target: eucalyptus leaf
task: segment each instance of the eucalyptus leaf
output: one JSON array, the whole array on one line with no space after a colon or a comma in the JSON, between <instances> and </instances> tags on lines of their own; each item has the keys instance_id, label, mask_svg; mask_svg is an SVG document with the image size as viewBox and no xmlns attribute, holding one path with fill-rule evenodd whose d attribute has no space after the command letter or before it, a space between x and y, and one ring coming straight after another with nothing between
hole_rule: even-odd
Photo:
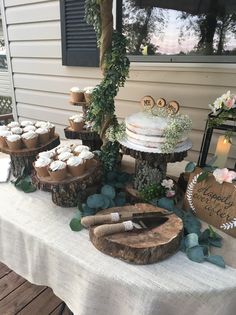
<instances>
[{"instance_id":1,"label":"eucalyptus leaf","mask_svg":"<svg viewBox=\"0 0 236 315\"><path fill-rule=\"evenodd\" d=\"M72 231L76 231L77 232L83 229L83 227L81 223L81 220L76 218L73 218L70 222L70 227Z\"/></svg>"},{"instance_id":2,"label":"eucalyptus leaf","mask_svg":"<svg viewBox=\"0 0 236 315\"><path fill-rule=\"evenodd\" d=\"M215 247L221 248L222 246L222 240L214 238L209 238L209 244Z\"/></svg>"},{"instance_id":3,"label":"eucalyptus leaf","mask_svg":"<svg viewBox=\"0 0 236 315\"><path fill-rule=\"evenodd\" d=\"M203 246L197 245L199 246L192 247L187 249L186 252L189 259L195 262L201 263L202 262L205 260L204 253L203 248L204 250Z\"/></svg>"},{"instance_id":4,"label":"eucalyptus leaf","mask_svg":"<svg viewBox=\"0 0 236 315\"><path fill-rule=\"evenodd\" d=\"M114 199L116 194L115 190L112 186L108 185L104 185L101 190L101 193L106 196L110 198L110 199Z\"/></svg>"},{"instance_id":5,"label":"eucalyptus leaf","mask_svg":"<svg viewBox=\"0 0 236 315\"><path fill-rule=\"evenodd\" d=\"M216 265L220 267L225 268L225 262L222 256L216 255L213 255L205 257L205 260Z\"/></svg>"},{"instance_id":6,"label":"eucalyptus leaf","mask_svg":"<svg viewBox=\"0 0 236 315\"><path fill-rule=\"evenodd\" d=\"M209 173L204 171L205 172L203 172L198 176L197 181L198 183L204 180L208 177Z\"/></svg>"},{"instance_id":7,"label":"eucalyptus leaf","mask_svg":"<svg viewBox=\"0 0 236 315\"><path fill-rule=\"evenodd\" d=\"M31 184L27 189L23 190L25 193L29 193L34 192L38 189L33 185Z\"/></svg>"},{"instance_id":8,"label":"eucalyptus leaf","mask_svg":"<svg viewBox=\"0 0 236 315\"><path fill-rule=\"evenodd\" d=\"M87 204L89 208L94 208L96 209L103 208L104 204L104 200L103 195L99 194L94 194L90 196L87 199Z\"/></svg>"},{"instance_id":9,"label":"eucalyptus leaf","mask_svg":"<svg viewBox=\"0 0 236 315\"><path fill-rule=\"evenodd\" d=\"M185 245L187 249L194 247L199 245L198 239L198 235L195 233L192 233L188 234L185 238Z\"/></svg>"},{"instance_id":10,"label":"eucalyptus leaf","mask_svg":"<svg viewBox=\"0 0 236 315\"><path fill-rule=\"evenodd\" d=\"M174 207L174 201L168 198L164 197L160 199L159 198L158 205L161 209L162 208L166 209L170 211L173 211Z\"/></svg>"},{"instance_id":11,"label":"eucalyptus leaf","mask_svg":"<svg viewBox=\"0 0 236 315\"><path fill-rule=\"evenodd\" d=\"M106 209L110 207L110 205L112 198L111 200L108 196L104 195L103 196L104 202L103 209Z\"/></svg>"},{"instance_id":12,"label":"eucalyptus leaf","mask_svg":"<svg viewBox=\"0 0 236 315\"><path fill-rule=\"evenodd\" d=\"M186 165L185 170L185 172L190 173L194 171L196 167L196 164L192 162L190 162Z\"/></svg>"},{"instance_id":13,"label":"eucalyptus leaf","mask_svg":"<svg viewBox=\"0 0 236 315\"><path fill-rule=\"evenodd\" d=\"M86 203L83 207L82 215L85 216L94 215L96 213L95 209L88 207L88 206Z\"/></svg>"}]
</instances>

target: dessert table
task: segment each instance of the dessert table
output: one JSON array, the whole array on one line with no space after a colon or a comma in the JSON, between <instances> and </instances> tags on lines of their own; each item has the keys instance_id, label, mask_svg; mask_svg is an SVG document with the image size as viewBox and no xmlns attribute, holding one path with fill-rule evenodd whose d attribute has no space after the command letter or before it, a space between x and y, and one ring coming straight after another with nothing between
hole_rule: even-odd
<instances>
[{"instance_id":1,"label":"dessert table","mask_svg":"<svg viewBox=\"0 0 236 315\"><path fill-rule=\"evenodd\" d=\"M95 249L89 240L88 231L84 230L77 233L71 231L68 225L76 209L72 208L61 208L52 203L50 194L40 191L29 194L18 191L11 183L0 183L0 261L31 282L51 287L56 295L64 301L75 315L190 315L235 315L236 303L236 270L229 267L222 269L209 263L199 264L192 262L181 252L162 262L151 265L138 266L129 264L105 255Z\"/></svg>"}]
</instances>

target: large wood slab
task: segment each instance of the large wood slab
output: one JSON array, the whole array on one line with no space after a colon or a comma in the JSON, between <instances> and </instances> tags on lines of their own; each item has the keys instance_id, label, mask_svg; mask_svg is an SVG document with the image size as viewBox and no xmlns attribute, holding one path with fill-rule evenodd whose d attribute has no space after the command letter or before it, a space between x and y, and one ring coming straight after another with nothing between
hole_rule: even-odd
<instances>
[{"instance_id":1,"label":"large wood slab","mask_svg":"<svg viewBox=\"0 0 236 315\"><path fill-rule=\"evenodd\" d=\"M113 257L119 258L127 262L138 264L151 264L162 260L174 254L179 248L183 232L183 224L181 219L174 214L170 214L167 221L159 227L155 227L151 229L145 229L141 231L132 231L114 234L102 237L96 237L94 233L94 227L90 229L90 238L95 247L102 252ZM127 206L107 209L99 212L99 214L107 214L112 212L127 213L136 213L164 211L164 209L158 208L148 204L144 204L140 203L133 206Z\"/></svg>"}]
</instances>

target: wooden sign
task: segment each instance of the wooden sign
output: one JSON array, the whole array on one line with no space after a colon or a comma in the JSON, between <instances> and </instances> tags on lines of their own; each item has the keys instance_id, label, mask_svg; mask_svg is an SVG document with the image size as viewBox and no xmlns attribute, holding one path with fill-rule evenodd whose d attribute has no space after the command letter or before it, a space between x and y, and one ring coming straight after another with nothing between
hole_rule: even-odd
<instances>
[{"instance_id":1,"label":"wooden sign","mask_svg":"<svg viewBox=\"0 0 236 315\"><path fill-rule=\"evenodd\" d=\"M167 109L168 113L174 115L178 113L179 109L179 107L180 107L178 102L176 101L172 101L167 105Z\"/></svg>"},{"instance_id":2,"label":"wooden sign","mask_svg":"<svg viewBox=\"0 0 236 315\"><path fill-rule=\"evenodd\" d=\"M155 103L154 99L150 96L144 96L141 101L141 104L145 110L148 110L154 107Z\"/></svg>"},{"instance_id":3,"label":"wooden sign","mask_svg":"<svg viewBox=\"0 0 236 315\"><path fill-rule=\"evenodd\" d=\"M217 182L212 174L210 175L204 180L198 183L197 180L202 171L201 169L197 169L190 177L185 197L185 201L184 204L186 209L190 209L202 220L217 228L234 237L236 237L236 184L226 183L220 184Z\"/></svg>"}]
</instances>

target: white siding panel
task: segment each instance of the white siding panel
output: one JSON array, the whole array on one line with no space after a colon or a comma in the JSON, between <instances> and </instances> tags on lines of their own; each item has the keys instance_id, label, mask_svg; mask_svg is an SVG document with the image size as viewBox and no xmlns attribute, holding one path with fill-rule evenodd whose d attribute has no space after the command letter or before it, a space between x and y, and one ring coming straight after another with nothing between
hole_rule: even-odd
<instances>
[{"instance_id":1,"label":"white siding panel","mask_svg":"<svg viewBox=\"0 0 236 315\"><path fill-rule=\"evenodd\" d=\"M6 14L7 24L26 23L33 22L58 20L59 14L59 2L57 1L52 1L50 2L46 2L42 4L42 3L20 6L8 8L6 10Z\"/></svg>"},{"instance_id":2,"label":"white siding panel","mask_svg":"<svg viewBox=\"0 0 236 315\"><path fill-rule=\"evenodd\" d=\"M21 5L26 4L37 3L41 3L51 1L49 0L5 0L5 6L8 7Z\"/></svg>"},{"instance_id":3,"label":"white siding panel","mask_svg":"<svg viewBox=\"0 0 236 315\"><path fill-rule=\"evenodd\" d=\"M14 80L15 87L20 88L36 90L43 91L52 92L65 93L69 93L70 87L78 85L83 88L87 86L93 86L99 83L99 81L94 79L82 79L68 78L48 76L27 75L19 74L15 74L13 78Z\"/></svg>"},{"instance_id":4,"label":"white siding panel","mask_svg":"<svg viewBox=\"0 0 236 315\"><path fill-rule=\"evenodd\" d=\"M78 67L74 67L62 66L61 59L39 59L13 58L12 62L14 69L14 73L23 73L43 75L51 75L56 76L73 77L88 78L101 79L102 77L101 70L98 68Z\"/></svg>"},{"instance_id":5,"label":"white siding panel","mask_svg":"<svg viewBox=\"0 0 236 315\"><path fill-rule=\"evenodd\" d=\"M61 45L60 41L54 41L24 42L15 42L13 41L10 43L11 57L16 57L43 58L61 58Z\"/></svg>"},{"instance_id":6,"label":"white siding panel","mask_svg":"<svg viewBox=\"0 0 236 315\"><path fill-rule=\"evenodd\" d=\"M39 23L35 23L16 25L10 25L8 28L8 36L10 41L26 41L35 40L39 41L40 40L53 40L60 39L61 37L59 25L59 21L53 21L51 22Z\"/></svg>"}]
</instances>

